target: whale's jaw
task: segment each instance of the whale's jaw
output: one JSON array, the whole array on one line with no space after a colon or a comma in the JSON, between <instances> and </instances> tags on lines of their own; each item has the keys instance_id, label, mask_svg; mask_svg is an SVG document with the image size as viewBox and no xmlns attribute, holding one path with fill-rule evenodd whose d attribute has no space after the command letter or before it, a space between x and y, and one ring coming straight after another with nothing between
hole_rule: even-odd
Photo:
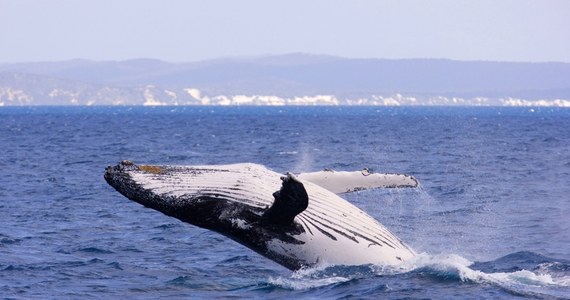
<instances>
[{"instance_id":1,"label":"whale's jaw","mask_svg":"<svg viewBox=\"0 0 570 300\"><path fill-rule=\"evenodd\" d=\"M105 170L104 177L109 185L129 199L145 206L156 210L168 215L174 216L180 213L177 210L183 209L181 202L169 201L168 197L160 197L151 190L142 185L133 178L133 174L140 172L147 172L159 174L162 171L160 167L150 166L139 166L129 161L126 160L115 166L108 166Z\"/></svg>"}]
</instances>

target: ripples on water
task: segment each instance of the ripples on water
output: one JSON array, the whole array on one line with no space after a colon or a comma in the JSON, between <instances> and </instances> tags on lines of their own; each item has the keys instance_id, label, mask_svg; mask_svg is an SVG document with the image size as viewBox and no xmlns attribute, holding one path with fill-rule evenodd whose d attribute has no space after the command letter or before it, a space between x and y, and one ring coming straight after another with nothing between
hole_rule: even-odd
<instances>
[{"instance_id":1,"label":"ripples on water","mask_svg":"<svg viewBox=\"0 0 570 300\"><path fill-rule=\"evenodd\" d=\"M0 294L6 298L141 298L236 297L279 298L302 297L467 298L542 297L570 298L570 198L570 111L562 109L448 108L139 108L4 108L0 108L0 175ZM328 266L292 272L221 236L172 219L127 200L108 186L102 178L104 167L124 159L142 163L175 164L215 164L250 161L263 164L278 171L306 171L322 169L353 170L368 167L379 172L401 172L415 175L422 183L421 189L368 191L347 195L347 199L371 213L421 254L418 259L394 270L375 266Z\"/></svg>"}]
</instances>

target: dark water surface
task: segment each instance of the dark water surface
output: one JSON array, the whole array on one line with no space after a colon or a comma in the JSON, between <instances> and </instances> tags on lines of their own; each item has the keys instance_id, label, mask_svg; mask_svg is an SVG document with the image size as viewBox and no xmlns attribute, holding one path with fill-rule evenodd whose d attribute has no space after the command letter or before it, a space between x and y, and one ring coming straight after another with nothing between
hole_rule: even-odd
<instances>
[{"instance_id":1,"label":"dark water surface","mask_svg":"<svg viewBox=\"0 0 570 300\"><path fill-rule=\"evenodd\" d=\"M548 108L410 108L340 107L227 108L215 107L39 107L27 108L1 107L0 116L0 298L43 299L91 298L138 299L221 297L254 298L431 298L436 299L525 298L570 299L570 109ZM215 164L255 161L278 171L310 171L322 169L355 170L367 167L379 172L397 172L415 175L423 186L418 189L364 191L344 196L379 220L422 255L398 269L378 266L331 266L292 272L240 245L217 234L186 224L127 200L103 181L104 168L125 159L148 164Z\"/></svg>"}]
</instances>

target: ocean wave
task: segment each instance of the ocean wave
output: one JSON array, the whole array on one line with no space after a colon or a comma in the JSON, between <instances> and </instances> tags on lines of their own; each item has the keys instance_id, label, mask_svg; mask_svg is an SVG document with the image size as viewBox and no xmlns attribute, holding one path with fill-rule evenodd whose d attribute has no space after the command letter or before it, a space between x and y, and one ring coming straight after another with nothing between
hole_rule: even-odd
<instances>
[{"instance_id":1,"label":"ocean wave","mask_svg":"<svg viewBox=\"0 0 570 300\"><path fill-rule=\"evenodd\" d=\"M446 255L437 255L433 256L425 254L421 254L413 261L408 265L414 273L423 274L427 274L438 278L449 279L457 279L466 282L496 284L503 287L522 286L537 287L554 285L565 286L570 286L566 284L566 276L558 277L561 274L553 274L549 268L538 269L540 265L527 269L520 268L513 264L512 271L487 272L473 268L476 264L456 254Z\"/></svg>"},{"instance_id":2,"label":"ocean wave","mask_svg":"<svg viewBox=\"0 0 570 300\"><path fill-rule=\"evenodd\" d=\"M422 280L463 284L488 285L495 285L510 294L533 296L563 297L570 292L570 266L568 262L548 258L529 252L521 252L505 256L494 261L481 263L475 263L457 254L449 254L431 255L424 253L400 266L381 266L373 265L351 266L340 266L322 265L293 272L290 277L272 277L268 278L268 284L278 288L298 291L322 288L333 288L354 281L371 279L382 285L380 281L404 278L414 278ZM520 255L526 257L528 263L522 269L520 266ZM511 264L510 271L503 270L509 260ZM543 258L536 263L537 256Z\"/></svg>"}]
</instances>

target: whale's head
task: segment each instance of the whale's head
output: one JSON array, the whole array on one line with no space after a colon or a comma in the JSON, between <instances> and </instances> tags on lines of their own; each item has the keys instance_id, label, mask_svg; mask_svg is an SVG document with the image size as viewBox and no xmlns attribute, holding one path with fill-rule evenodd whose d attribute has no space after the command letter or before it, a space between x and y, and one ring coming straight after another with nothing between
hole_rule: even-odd
<instances>
[{"instance_id":1,"label":"whale's head","mask_svg":"<svg viewBox=\"0 0 570 300\"><path fill-rule=\"evenodd\" d=\"M255 165L241 165L192 167L139 165L124 160L119 165L106 167L104 179L114 188L129 199L182 221L223 234L291 268L299 268L298 262L291 262L279 257L273 257L267 253L266 243L274 238L294 244L301 243L294 236L304 231L302 227L294 221L295 216L305 210L308 204L308 196L303 184L290 174L281 177L276 173L263 173L270 171Z\"/></svg>"},{"instance_id":2,"label":"whale's head","mask_svg":"<svg viewBox=\"0 0 570 300\"><path fill-rule=\"evenodd\" d=\"M227 189L209 189L205 183L203 187L191 180L200 180L193 177L196 173L187 174L172 166L137 165L129 161L123 161L117 165L107 167L104 176L106 181L119 192L131 200L153 209L191 224L208 229L224 232L240 224L246 224L260 220L265 211L263 206L243 201L227 193ZM195 170L192 172L208 172L208 170Z\"/></svg>"}]
</instances>

